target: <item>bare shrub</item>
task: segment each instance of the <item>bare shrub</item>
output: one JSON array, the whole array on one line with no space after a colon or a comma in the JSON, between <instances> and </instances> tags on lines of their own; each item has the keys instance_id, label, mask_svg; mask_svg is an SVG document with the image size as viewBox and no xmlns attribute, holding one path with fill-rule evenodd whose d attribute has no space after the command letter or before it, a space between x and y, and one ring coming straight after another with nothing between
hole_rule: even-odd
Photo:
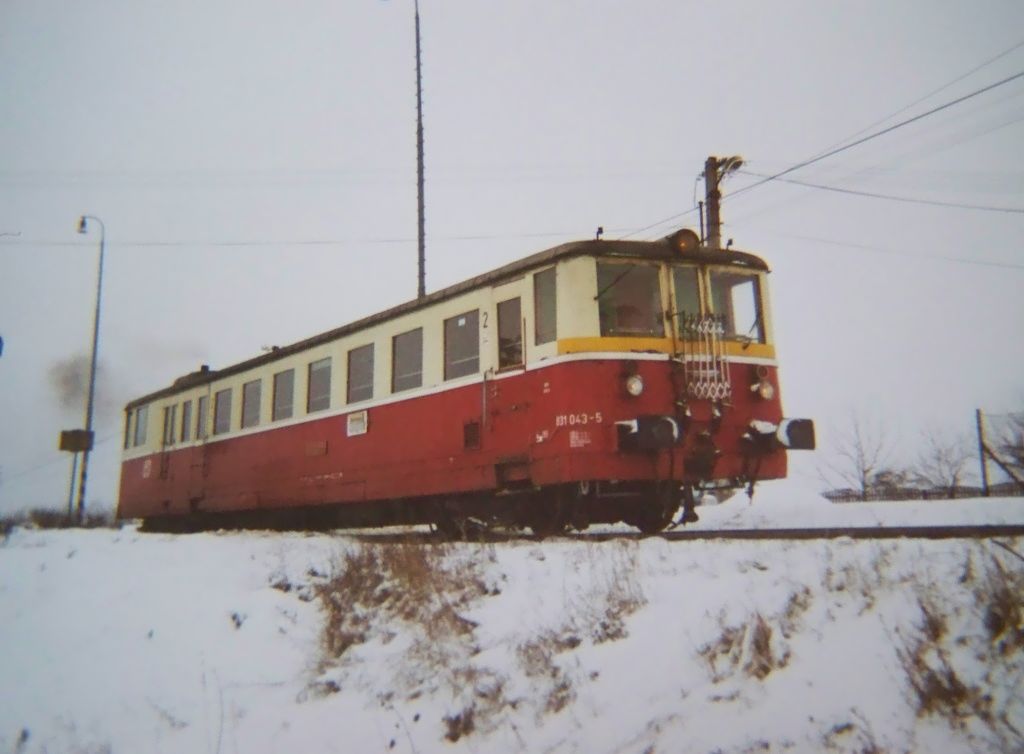
<instances>
[{"instance_id":1,"label":"bare shrub","mask_svg":"<svg viewBox=\"0 0 1024 754\"><path fill-rule=\"evenodd\" d=\"M399 694L410 700L428 693L450 693L458 711L443 718L448 740L455 741L474 732L488 732L496 716L511 703L505 698L505 680L498 672L478 667L474 660L479 650L474 641L475 623L461 613L479 598L496 593L483 582L479 551L466 552L468 557L459 557L460 550L446 544L425 544L413 541L357 546L338 557L328 578L313 587L323 606L325 617L321 637L323 656L319 669L322 674L357 645L375 641L385 645L401 634L410 641L399 646L400 660L392 664L387 677L379 679L388 700ZM321 696L341 686L337 680L320 678L312 683L311 690ZM359 663L358 655L347 662Z\"/></svg>"},{"instance_id":2,"label":"bare shrub","mask_svg":"<svg viewBox=\"0 0 1024 754\"><path fill-rule=\"evenodd\" d=\"M824 734L824 750L831 751L851 752L855 754L883 754L887 752L877 742L870 724L858 710L854 709L851 713L858 723L849 721L837 724Z\"/></svg>"},{"instance_id":3,"label":"bare shrub","mask_svg":"<svg viewBox=\"0 0 1024 754\"><path fill-rule=\"evenodd\" d=\"M385 579L377 550L373 548L357 548L341 557L335 568L334 575L325 583L317 585L316 591L325 611L325 621L321 634L321 644L326 656L333 659L339 657L352 646L365 641L370 622L368 610L382 601L378 596L378 592L383 586Z\"/></svg>"},{"instance_id":4,"label":"bare shrub","mask_svg":"<svg viewBox=\"0 0 1024 754\"><path fill-rule=\"evenodd\" d=\"M859 602L858 611L860 615L871 609L875 604L878 592L892 583L893 577L889 572L891 568L892 547L877 545L871 562L865 565L856 560L845 562L832 563L833 555L829 554L830 564L826 570L823 583L827 590L836 594L840 603L845 601L844 596L855 604Z\"/></svg>"},{"instance_id":5,"label":"bare shrub","mask_svg":"<svg viewBox=\"0 0 1024 754\"><path fill-rule=\"evenodd\" d=\"M883 488L891 475L891 459L894 454L895 442L887 433L885 425L878 417L869 417L855 410L850 416L848 428L834 431L831 453L819 468L819 474L823 482L834 488L841 487L851 488L856 491L861 500L867 500L871 492L878 488Z\"/></svg>"},{"instance_id":6,"label":"bare shrub","mask_svg":"<svg viewBox=\"0 0 1024 754\"><path fill-rule=\"evenodd\" d=\"M907 675L908 681L915 694L916 708L919 716L937 714L945 718L956 728L962 728L965 720L974 715L986 721L991 721L991 697L981 694L978 689L965 684L951 664L946 651L931 644L923 632L905 647L897 649L897 654Z\"/></svg>"},{"instance_id":7,"label":"bare shrub","mask_svg":"<svg viewBox=\"0 0 1024 754\"><path fill-rule=\"evenodd\" d=\"M47 529L68 528L73 525L74 517L69 518L66 512L50 509L31 509L27 515L27 523L36 528Z\"/></svg>"},{"instance_id":8,"label":"bare shrub","mask_svg":"<svg viewBox=\"0 0 1024 754\"><path fill-rule=\"evenodd\" d=\"M918 597L918 603L922 616L922 621L920 629L925 639L934 644L939 642L946 634L948 629L945 618L936 607L927 600Z\"/></svg>"},{"instance_id":9,"label":"bare shrub","mask_svg":"<svg viewBox=\"0 0 1024 754\"><path fill-rule=\"evenodd\" d=\"M474 708L471 706L454 715L444 717L443 720L446 726L446 730L445 738L451 742L456 742L461 738L473 732L475 728L474 717L475 717Z\"/></svg>"},{"instance_id":10,"label":"bare shrub","mask_svg":"<svg viewBox=\"0 0 1024 754\"><path fill-rule=\"evenodd\" d=\"M758 612L754 612L747 621L737 626L725 626L717 639L699 649L700 656L708 663L714 683L718 683L739 670L749 677L763 680L775 669L785 667L789 659L789 649L773 640L774 631L768 621Z\"/></svg>"},{"instance_id":11,"label":"bare shrub","mask_svg":"<svg viewBox=\"0 0 1024 754\"><path fill-rule=\"evenodd\" d=\"M576 648L580 643L579 638L571 634L567 635L549 631L537 638L519 645L516 650L520 665L527 676L545 682L543 712L552 714L560 712L577 697L571 681L562 668L555 663L555 655Z\"/></svg>"},{"instance_id":12,"label":"bare shrub","mask_svg":"<svg viewBox=\"0 0 1024 754\"><path fill-rule=\"evenodd\" d=\"M372 622L386 624L389 619L397 619L417 625L432 639L438 640L451 635L467 635L476 625L460 615L458 609L488 591L471 563L451 566L444 562L450 548L444 544L423 544L410 542L357 547L341 556L335 564L331 576L315 588L324 607L326 618L322 635L322 645L327 658L339 658L349 647L366 641Z\"/></svg>"},{"instance_id":13,"label":"bare shrub","mask_svg":"<svg viewBox=\"0 0 1024 754\"><path fill-rule=\"evenodd\" d=\"M796 632L800 624L800 619L809 608L812 602L812 594L810 588L805 585L803 588L791 594L787 601L779 620L779 628L784 638L791 638Z\"/></svg>"},{"instance_id":14,"label":"bare shrub","mask_svg":"<svg viewBox=\"0 0 1024 754\"><path fill-rule=\"evenodd\" d=\"M985 747L1002 751L1024 751L1024 734L1011 719L1019 715L1019 695L1010 689L1019 689L1024 678L1024 573L1009 570L993 557L984 573L979 574L973 564L965 569L974 590L968 594L980 609L967 612L968 623L957 628L957 636L951 631L937 601L929 592L919 593L920 622L895 650L905 673L918 716L932 715L945 720L952 728L963 731L971 739L985 742Z\"/></svg>"},{"instance_id":15,"label":"bare shrub","mask_svg":"<svg viewBox=\"0 0 1024 754\"><path fill-rule=\"evenodd\" d=\"M28 527L40 529L88 528L118 528L119 524L110 511L99 511L87 513L79 524L74 516L69 518L66 511L44 508L35 508L27 511L23 511L6 515L0 519L0 530L6 536L14 527Z\"/></svg>"},{"instance_id":16,"label":"bare shrub","mask_svg":"<svg viewBox=\"0 0 1024 754\"><path fill-rule=\"evenodd\" d=\"M973 448L967 437L962 435L944 435L937 430L932 429L923 433L923 448L919 456L916 467L916 473L920 482L926 484L929 488L941 490L948 498L955 498L966 474L969 462L974 458Z\"/></svg>"},{"instance_id":17,"label":"bare shrub","mask_svg":"<svg viewBox=\"0 0 1024 754\"><path fill-rule=\"evenodd\" d=\"M6 540L12 530L23 523L22 517L12 514L8 514L0 518L0 532Z\"/></svg>"},{"instance_id":18,"label":"bare shrub","mask_svg":"<svg viewBox=\"0 0 1024 754\"><path fill-rule=\"evenodd\" d=\"M647 603L639 578L637 554L635 543L620 543L610 552L606 549L591 556L595 559L591 566L591 573L604 573L604 578L594 583L582 608L578 612L575 622L580 632L589 636L595 644L619 640L628 637L625 620Z\"/></svg>"},{"instance_id":19,"label":"bare shrub","mask_svg":"<svg viewBox=\"0 0 1024 754\"><path fill-rule=\"evenodd\" d=\"M959 727L967 716L980 712L987 716L988 710L977 709L980 695L962 681L950 663L948 654L942 646L941 641L947 631L946 623L939 610L928 596L918 594L918 605L921 612L921 621L910 640L897 649L897 655L907 675L908 681L915 695L916 708L919 715L938 713Z\"/></svg>"},{"instance_id":20,"label":"bare shrub","mask_svg":"<svg viewBox=\"0 0 1024 754\"><path fill-rule=\"evenodd\" d=\"M739 663L739 659L742 649L742 641L745 634L745 627L739 626L723 626L722 632L717 639L699 648L699 655L708 663L713 680L716 684L728 677ZM724 663L724 669L719 667L720 662Z\"/></svg>"},{"instance_id":21,"label":"bare shrub","mask_svg":"<svg viewBox=\"0 0 1024 754\"><path fill-rule=\"evenodd\" d=\"M1002 656L1020 652L1024 647L1024 572L1008 572L994 557L982 583L975 592L977 602L985 607L983 620L990 642Z\"/></svg>"},{"instance_id":22,"label":"bare shrub","mask_svg":"<svg viewBox=\"0 0 1024 754\"><path fill-rule=\"evenodd\" d=\"M450 663L439 672L443 681L451 692L463 703L462 709L458 714L441 718L448 728L449 735L465 736L475 731L483 733L490 732L496 725L495 720L504 709L514 704L507 699L505 692L505 679L493 670L481 669L465 663ZM459 740L445 735L450 741Z\"/></svg>"},{"instance_id":23,"label":"bare shrub","mask_svg":"<svg viewBox=\"0 0 1024 754\"><path fill-rule=\"evenodd\" d=\"M577 697L570 681L566 677L562 676L556 680L554 685L548 694L545 701L545 711L553 714L561 711Z\"/></svg>"},{"instance_id":24,"label":"bare shrub","mask_svg":"<svg viewBox=\"0 0 1024 754\"><path fill-rule=\"evenodd\" d=\"M603 615L600 615L591 629L590 635L595 644L624 639L629 635L625 623L625 619L640 608L645 603L632 596L621 592L607 593Z\"/></svg>"},{"instance_id":25,"label":"bare shrub","mask_svg":"<svg viewBox=\"0 0 1024 754\"><path fill-rule=\"evenodd\" d=\"M750 641L746 661L742 667L745 673L760 680L767 677L777 665L781 666L785 664L785 657L779 661L773 656L771 644L772 630L761 615L757 613L749 630Z\"/></svg>"}]
</instances>

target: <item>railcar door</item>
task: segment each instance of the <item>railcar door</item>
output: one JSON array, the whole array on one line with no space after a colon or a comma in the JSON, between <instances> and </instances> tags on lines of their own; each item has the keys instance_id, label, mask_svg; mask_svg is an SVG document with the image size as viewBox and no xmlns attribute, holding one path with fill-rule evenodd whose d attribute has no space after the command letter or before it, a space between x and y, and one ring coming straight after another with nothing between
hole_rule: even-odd
<instances>
[{"instance_id":1,"label":"railcar door","mask_svg":"<svg viewBox=\"0 0 1024 754\"><path fill-rule=\"evenodd\" d=\"M495 461L496 482L499 487L509 487L529 481L529 454L532 443L530 416L533 397L526 368L525 320L523 314L519 285L513 284L495 290L496 320L492 325L497 336L490 347L496 350L496 368L485 373L483 430L484 446L488 448Z\"/></svg>"},{"instance_id":2,"label":"railcar door","mask_svg":"<svg viewBox=\"0 0 1024 754\"><path fill-rule=\"evenodd\" d=\"M208 394L199 396L196 402L196 414L195 437L198 442L190 447L188 453L188 471L187 492L189 509L193 511L201 509L202 502L205 496L205 490L209 461L208 457L209 413L210 398Z\"/></svg>"},{"instance_id":3,"label":"railcar door","mask_svg":"<svg viewBox=\"0 0 1024 754\"><path fill-rule=\"evenodd\" d=\"M193 447L189 450L189 474L187 487L189 506L191 510L198 510L205 493L205 482L207 471L207 446L205 441Z\"/></svg>"}]
</instances>

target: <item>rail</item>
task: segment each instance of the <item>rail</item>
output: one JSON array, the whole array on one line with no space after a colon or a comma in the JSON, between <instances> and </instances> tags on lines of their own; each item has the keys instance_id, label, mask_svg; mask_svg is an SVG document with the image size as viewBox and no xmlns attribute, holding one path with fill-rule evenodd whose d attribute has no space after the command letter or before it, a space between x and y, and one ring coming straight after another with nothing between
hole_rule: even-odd
<instances>
[{"instance_id":1,"label":"rail","mask_svg":"<svg viewBox=\"0 0 1024 754\"><path fill-rule=\"evenodd\" d=\"M653 535L645 535L630 531L602 531L573 533L548 538L554 540L589 542L626 541L655 538L671 541L721 541L778 540L783 541L832 540L846 538L858 540L926 539L930 540L953 539L983 539L1024 537L1024 524L995 524L989 525L870 527L857 527L672 530ZM346 535L365 543L396 544L434 543L443 538L439 533L419 528L400 532L382 530L378 532L358 531ZM480 543L531 542L537 539L529 534L496 530L479 530L466 540Z\"/></svg>"}]
</instances>

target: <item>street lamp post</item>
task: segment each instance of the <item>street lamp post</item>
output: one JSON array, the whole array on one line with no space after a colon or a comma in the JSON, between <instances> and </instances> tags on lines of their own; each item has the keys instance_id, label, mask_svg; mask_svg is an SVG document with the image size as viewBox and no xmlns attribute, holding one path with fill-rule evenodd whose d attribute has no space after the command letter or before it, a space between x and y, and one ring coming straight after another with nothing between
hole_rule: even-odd
<instances>
[{"instance_id":1,"label":"street lamp post","mask_svg":"<svg viewBox=\"0 0 1024 754\"><path fill-rule=\"evenodd\" d=\"M85 420L86 444L83 452L77 508L78 524L82 523L84 516L89 456L93 443L94 435L92 426L93 422L95 389L97 365L99 325L100 324L101 302L105 239L105 225L99 218L89 215L82 215L79 220L78 231L81 235L87 232L88 221L93 221L99 225L100 233L96 298L93 327L91 358Z\"/></svg>"}]
</instances>

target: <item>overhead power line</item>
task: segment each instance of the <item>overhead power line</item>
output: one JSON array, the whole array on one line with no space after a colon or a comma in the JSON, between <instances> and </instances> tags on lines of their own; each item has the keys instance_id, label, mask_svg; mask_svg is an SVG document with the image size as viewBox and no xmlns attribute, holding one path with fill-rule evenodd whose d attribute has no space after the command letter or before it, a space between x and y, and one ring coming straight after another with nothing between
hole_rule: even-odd
<instances>
[{"instance_id":1,"label":"overhead power line","mask_svg":"<svg viewBox=\"0 0 1024 754\"><path fill-rule=\"evenodd\" d=\"M843 152L918 121L985 93L1024 77L1024 70L1013 75L993 83L907 119L863 137L847 144L796 164L784 170L764 178L754 183L731 192L733 197L793 172Z\"/></svg>"},{"instance_id":2,"label":"overhead power line","mask_svg":"<svg viewBox=\"0 0 1024 754\"><path fill-rule=\"evenodd\" d=\"M950 263L1018 270L1024 270L1024 264L946 256L915 253L903 250L859 243L847 242L807 235L789 233L767 229L761 231L784 237L844 248L860 250L930 262L941 261Z\"/></svg>"},{"instance_id":3,"label":"overhead power line","mask_svg":"<svg viewBox=\"0 0 1024 754\"><path fill-rule=\"evenodd\" d=\"M178 247L193 247L197 248L216 247L228 248L233 247L297 247L408 244L415 243L417 239L413 237L398 237L392 238L336 239L265 240L215 241L191 240L172 240L168 241L152 240L107 241L108 247L124 248L129 247L147 248ZM444 236L434 236L435 240L456 242L545 238L580 238L589 237L589 233L563 230L559 231L529 233L475 234ZM0 242L0 247L10 246L57 247L74 247L87 245L77 241L55 240L5 240ZM621 232L626 229L609 229L609 233Z\"/></svg>"},{"instance_id":4,"label":"overhead power line","mask_svg":"<svg viewBox=\"0 0 1024 754\"><path fill-rule=\"evenodd\" d=\"M899 196L832 186L787 178L777 178L775 179L785 183L839 193L908 203L951 208L1014 214L1024 214L1024 208L1002 207L951 202ZM740 169L739 173L759 178L768 178L768 176L758 173Z\"/></svg>"},{"instance_id":5,"label":"overhead power line","mask_svg":"<svg viewBox=\"0 0 1024 754\"><path fill-rule=\"evenodd\" d=\"M927 111L875 132L861 138L798 163L780 172L764 177L753 183L731 192L733 197L759 187L771 181L778 180L783 176L875 139L985 93L1024 77L1024 71L1022 71L935 107ZM625 239L656 227L679 219L698 210L696 206L634 230L619 238Z\"/></svg>"},{"instance_id":6,"label":"overhead power line","mask_svg":"<svg viewBox=\"0 0 1024 754\"><path fill-rule=\"evenodd\" d=\"M842 145L849 141L901 114L970 76L1024 46L1024 39L996 55L981 63L965 73L920 97L896 111L871 123L858 131L826 148L826 151Z\"/></svg>"}]
</instances>

